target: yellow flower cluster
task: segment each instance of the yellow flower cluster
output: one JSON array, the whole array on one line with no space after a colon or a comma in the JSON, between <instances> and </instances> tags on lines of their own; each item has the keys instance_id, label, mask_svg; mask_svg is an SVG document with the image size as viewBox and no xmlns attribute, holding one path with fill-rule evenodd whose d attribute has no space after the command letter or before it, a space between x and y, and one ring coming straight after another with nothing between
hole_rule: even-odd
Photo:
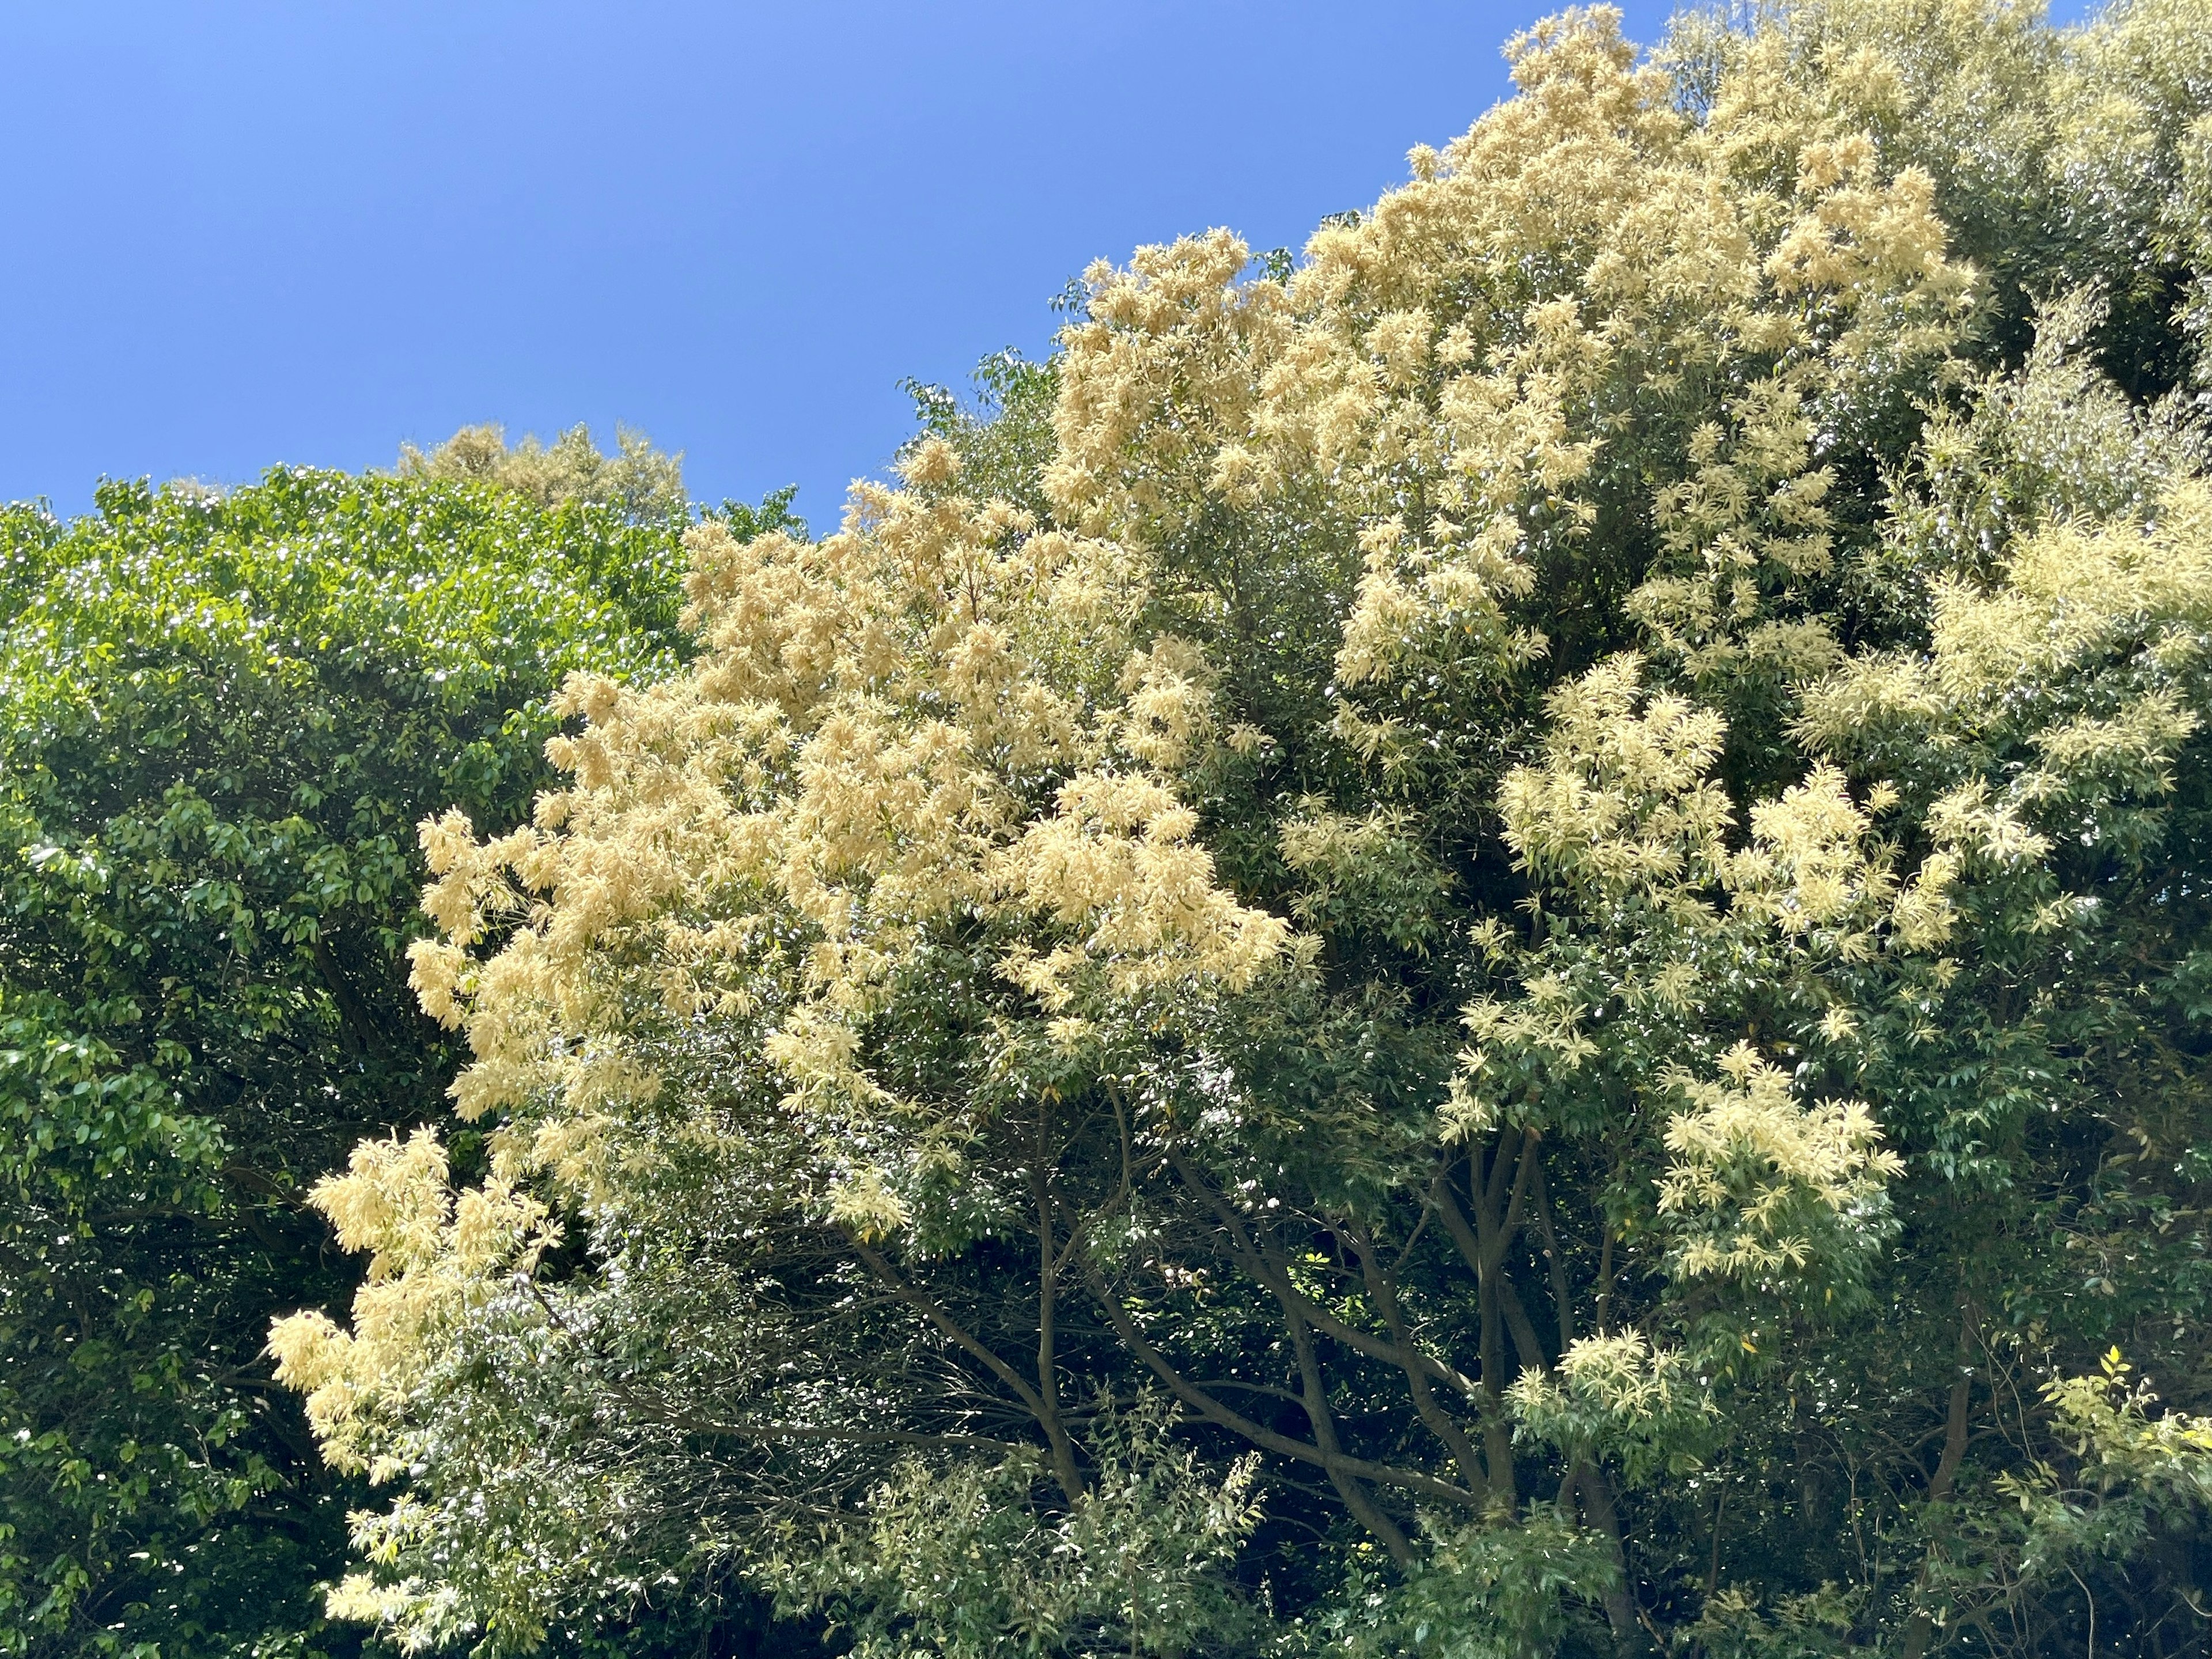
<instances>
[{"instance_id":1,"label":"yellow flower cluster","mask_svg":"<svg viewBox=\"0 0 2212 1659\"><path fill-rule=\"evenodd\" d=\"M1949 897L1971 805L1963 793L1938 803L1932 827L1940 845L1908 880L1898 875L1898 848L1875 833L1874 814L1896 805L1896 791L1882 784L1855 804L1838 767L1817 764L1802 781L1753 805L1744 844L1731 846L1737 816L1715 773L1727 733L1721 714L1679 695L1650 689L1644 660L1626 654L1606 661L1552 694L1543 761L1510 771L1498 791L1504 837L1523 870L1601 913L1611 911L1664 961L1647 977L1615 987L1644 1004L1679 1013L1692 1006L1698 944L1729 936L1778 956L1864 963L1883 949L1923 954L1945 942L1954 917ZM1455 1134L1493 1125L1498 1114L1482 1082L1498 1046L1544 1054L1571 1071L1596 1052L1586 1030L1589 996L1548 971L1527 976L1517 999L1479 998L1465 1013L1474 1043L1462 1054L1445 1121ZM1838 1006L1831 1012L1830 1036L1847 1035L1851 1016ZM1676 928L1670 951L1657 947L1651 928Z\"/></svg>"},{"instance_id":2,"label":"yellow flower cluster","mask_svg":"<svg viewBox=\"0 0 2212 1659\"><path fill-rule=\"evenodd\" d=\"M559 700L574 729L549 746L571 787L539 799L533 823L485 842L454 813L422 827L437 937L412 947L412 983L428 1013L465 1031L471 1056L454 1090L464 1118L498 1115L491 1182L454 1200L434 1137L368 1145L315 1195L347 1245L374 1255L349 1335L318 1314L283 1322L274 1336L284 1380L309 1392L311 1417L336 1458L353 1462L418 1373L436 1324L485 1295L496 1273L532 1261L548 1237L543 1211L514 1184L543 1176L572 1201L603 1198L641 1144L612 1130L662 1086L639 1034L720 1018L744 1021L787 1088L786 1107L821 1126L827 1216L866 1238L896 1232L906 1218L892 1187L854 1152L853 1123L886 1115L927 1140L931 1109L884 1088L864 1053L868 1022L936 928L972 924L996 940L1000 975L1036 997L1062 1041L1079 1041L1095 1004L1246 987L1283 959L1288 925L1227 895L1176 787L1176 770L1218 744L1207 665L1185 641L1138 632L1150 567L1124 547L1040 527L1007 503L958 495L958 458L943 443L924 443L908 459L905 489L858 487L842 530L817 543L775 533L743 544L712 520L693 532L689 621L703 648L689 674L647 689L579 676Z\"/></svg>"},{"instance_id":3,"label":"yellow flower cluster","mask_svg":"<svg viewBox=\"0 0 2212 1659\"><path fill-rule=\"evenodd\" d=\"M1640 1331L1583 1337L1569 1345L1560 1356L1555 1375L1530 1370L1516 1380L1513 1395L1523 1409L1572 1401L1597 1417L1624 1425L1646 1423L1682 1411L1711 1412L1711 1405L1680 1352L1654 1348Z\"/></svg>"},{"instance_id":4,"label":"yellow flower cluster","mask_svg":"<svg viewBox=\"0 0 2212 1659\"><path fill-rule=\"evenodd\" d=\"M1825 1253L1810 1229L1832 1217L1866 1213L1878 1202L1887 1179L1903 1172L1903 1160L1880 1147L1880 1135L1868 1107L1856 1101L1828 1101L1808 1107L1798 1101L1789 1075L1741 1044L1721 1060L1722 1080L1681 1079L1692 1109L1673 1117L1665 1137L1673 1162L1659 1185L1660 1213L1705 1218L1719 1224L1690 1233L1678 1269L1691 1277L1723 1276L1752 1281L1814 1266Z\"/></svg>"},{"instance_id":5,"label":"yellow flower cluster","mask_svg":"<svg viewBox=\"0 0 2212 1659\"><path fill-rule=\"evenodd\" d=\"M1702 127L1676 111L1663 73L1636 66L1610 8L1549 21L1510 47L1520 93L1443 151L1414 151L1414 179L1358 220L1318 232L1295 275L1243 279L1249 250L1224 232L1143 251L1127 270L1093 268L1087 320L1069 332L1050 494L1071 521L1152 548L1168 547L1223 509L1273 508L1354 525L1365 568L1336 665L1346 687L1468 658L1506 665L1540 653L1547 641L1510 613L1559 562L1582 560L1619 487L1607 458L1633 452L1656 406L1705 407L1721 386L1728 418L1697 427L1692 475L1652 491L1668 556L1637 603L1659 639L1708 671L1748 653L1796 674L1829 666L1835 645L1816 624L1771 617L1771 596L1827 564L1829 474L1814 461L1815 428L1847 404L1863 373L1943 348L1972 290L1971 273L1947 260L1930 179L1910 168L1885 176L1872 138L1816 80L1792 81L1779 42L1762 44Z\"/></svg>"},{"instance_id":6,"label":"yellow flower cluster","mask_svg":"<svg viewBox=\"0 0 2212 1659\"><path fill-rule=\"evenodd\" d=\"M350 1333L317 1311L276 1321L269 1340L278 1381L306 1394L307 1417L332 1464L383 1480L402 1471L379 1447L378 1428L389 1423L436 1350L435 1336L494 1293L506 1275L527 1273L558 1235L542 1203L496 1178L453 1196L445 1153L430 1130L419 1130L406 1139L369 1140L356 1146L346 1174L324 1178L309 1196L331 1222L342 1247L369 1255L367 1281L355 1295Z\"/></svg>"},{"instance_id":7,"label":"yellow flower cluster","mask_svg":"<svg viewBox=\"0 0 2212 1659\"><path fill-rule=\"evenodd\" d=\"M1702 668L1748 650L1802 673L1833 658L1816 625L1769 617L1766 595L1826 564L1827 476L1812 460L1817 406L1845 396L1857 361L1940 346L1971 283L1946 257L1925 177L1883 172L1871 140L1769 55L1745 64L1704 125L1686 119L1602 8L1553 19L1510 47L1519 91L1357 221L1324 227L1294 274L1252 276L1245 245L1218 231L1090 272L1086 316L1067 331L1046 492L1064 529L961 493L957 453L936 439L909 453L902 488L859 487L840 532L814 543L774 533L744 544L711 521L693 532L690 620L704 649L690 674L647 690L583 678L562 695L580 728L550 747L574 786L540 802L535 823L485 842L457 817L424 827L440 939L415 947L412 978L427 1011L466 1030L473 1058L456 1089L463 1115L521 1112L497 1146L503 1175L544 1168L590 1192L605 1109L658 1087L634 1036L641 1018L752 1018L793 1095L866 1112L899 1109L863 1056L866 1025L929 929L961 916L997 931L1000 973L1039 999L1063 1042L1082 1040L1091 993L1121 1005L1181 983L1241 988L1284 959L1288 926L1222 890L1176 775L1218 745L1249 752L1263 734L1217 729L1211 665L1147 620L1161 558L1221 511L1294 514L1350 526L1365 561L1337 659L1348 688L1442 657L1526 662L1547 642L1508 613L1556 559L1578 559L1607 508L1606 457L1638 442L1632 411L1736 386L1687 444L1695 470L1651 493L1667 554L1638 603L1657 640ZM1633 714L1638 668L1608 665L1559 695L1554 763L1509 780L1503 801L1516 851L1585 879L1690 890L1720 867L1725 804L1710 778L1720 717L1662 695ZM1777 917L1824 918L1854 875L1776 831Z\"/></svg>"},{"instance_id":8,"label":"yellow flower cluster","mask_svg":"<svg viewBox=\"0 0 2212 1659\"><path fill-rule=\"evenodd\" d=\"M428 1011L466 1028L474 1056L457 1090L465 1116L552 1103L527 1147L507 1136L501 1154L591 1189L593 1115L611 1101L648 1098L657 1085L630 1037L641 1018L763 1017L766 1049L793 1092L862 1110L896 1109L860 1054L866 1023L932 927L967 917L1005 939L1000 969L1057 1014L1090 991L1124 1000L1182 983L1247 986L1280 957L1285 925L1224 893L1174 782L1178 768L1217 741L1207 665L1186 642L1134 631L1147 595L1147 563L1122 547L1039 526L1008 504L959 496L955 453L931 441L909 457L905 489L860 486L841 532L814 543L775 534L743 544L711 521L693 533L690 620L705 649L690 675L647 690L580 678L562 697L581 729L551 745L574 786L540 802L535 825L480 843L458 818L426 824L422 842L436 881L425 900L444 937L415 947L413 980Z\"/></svg>"},{"instance_id":9,"label":"yellow flower cluster","mask_svg":"<svg viewBox=\"0 0 2212 1659\"><path fill-rule=\"evenodd\" d=\"M1830 748L1849 745L1856 732L1872 725L1926 731L1931 745L1952 744L1955 730L2023 718L2042 763L2016 778L2002 801L1975 779L1936 803L1929 827L1943 845L2008 864L2043 856L2050 844L2020 817L2027 806L2110 786L2118 778L2148 795L2165 791L2178 750L2200 723L2172 689L2171 680L2202 666L2212 641L2212 493L2200 478L2184 478L2168 487L2148 525L2058 523L2026 537L1992 585L1948 579L1936 588L1930 654L1865 658L1809 690L1802 726L1810 739ZM2091 709L2054 707L2033 694L2042 685L2102 684L2112 690ZM2125 661L2139 651L2165 684L2133 684Z\"/></svg>"},{"instance_id":10,"label":"yellow flower cluster","mask_svg":"<svg viewBox=\"0 0 2212 1659\"><path fill-rule=\"evenodd\" d=\"M1713 882L1727 860L1723 834L1733 816L1727 795L1711 777L1726 732L1722 715L1674 695L1647 692L1640 659L1627 655L1606 663L1553 694L1545 764L1514 769L1504 781L1498 798L1507 842L1526 866L1540 876L1610 895L1638 890L1695 907L1697 890Z\"/></svg>"}]
</instances>

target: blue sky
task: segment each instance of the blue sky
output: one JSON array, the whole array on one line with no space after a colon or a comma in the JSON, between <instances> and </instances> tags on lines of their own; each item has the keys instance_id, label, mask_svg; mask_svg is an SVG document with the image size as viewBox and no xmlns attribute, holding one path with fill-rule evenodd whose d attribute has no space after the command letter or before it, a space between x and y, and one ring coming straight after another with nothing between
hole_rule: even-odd
<instances>
[{"instance_id":1,"label":"blue sky","mask_svg":"<svg viewBox=\"0 0 2212 1659\"><path fill-rule=\"evenodd\" d=\"M852 476L878 470L908 426L902 377L958 383L983 353L1048 342L1051 298L1093 257L1224 223L1261 246L1298 244L1320 215L1364 204L1403 177L1407 148L1456 134L1506 89L1499 43L1549 5L1100 0L1087 3L658 3L647 0L270 4L88 2L0 9L0 140L10 226L0 274L0 495L84 511L100 475L243 480L278 461L363 468L476 420L547 434L580 419L606 440L620 420L684 453L691 492L710 501L799 483L800 511L828 525ZM1626 7L1632 36L1650 39L1669 8L1642 0Z\"/></svg>"}]
</instances>

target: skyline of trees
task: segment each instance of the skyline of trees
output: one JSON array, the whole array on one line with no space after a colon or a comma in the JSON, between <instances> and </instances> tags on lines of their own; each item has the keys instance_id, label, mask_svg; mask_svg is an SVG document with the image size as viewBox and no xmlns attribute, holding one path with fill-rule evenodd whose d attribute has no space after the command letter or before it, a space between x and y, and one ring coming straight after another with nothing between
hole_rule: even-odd
<instances>
[{"instance_id":1,"label":"skyline of trees","mask_svg":"<svg viewBox=\"0 0 2212 1659\"><path fill-rule=\"evenodd\" d=\"M1292 254L1212 230L1085 272L1049 360L986 359L970 398L917 384L915 435L821 536L777 497L702 511L649 443L469 429L384 476L278 471L240 490L105 485L96 516L0 518L0 1654L738 1653L1104 1656L2191 1655L2212 1647L2212 12L2203 0L2131 0L2069 30L1996 0L1830 0L1680 17L1644 52L1607 8L1561 13L1510 44L1516 94Z\"/></svg>"}]
</instances>

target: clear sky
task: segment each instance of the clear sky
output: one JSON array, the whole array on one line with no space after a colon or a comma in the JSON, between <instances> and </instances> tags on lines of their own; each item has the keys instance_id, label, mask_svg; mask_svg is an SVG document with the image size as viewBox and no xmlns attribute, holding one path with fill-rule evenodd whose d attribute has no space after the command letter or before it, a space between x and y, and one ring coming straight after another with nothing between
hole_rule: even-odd
<instances>
[{"instance_id":1,"label":"clear sky","mask_svg":"<svg viewBox=\"0 0 2212 1659\"><path fill-rule=\"evenodd\" d=\"M46 496L63 512L84 511L100 475L242 480L279 461L363 468L478 420L545 434L583 420L606 442L620 420L684 453L691 493L709 501L799 483L800 510L826 526L851 477L878 470L908 426L902 377L957 383L985 352L1047 345L1053 297L1091 258L1225 223L1261 247L1299 244L1321 215L1365 204L1403 177L1406 149L1456 134L1506 90L1500 43L1550 5L1410 0L1093 0L1084 5L985 0L658 3L654 0L381 0L378 4L82 0L0 6L0 139L9 223L0 275L0 498ZM1631 0L1629 33L1649 40L1669 6Z\"/></svg>"}]
</instances>

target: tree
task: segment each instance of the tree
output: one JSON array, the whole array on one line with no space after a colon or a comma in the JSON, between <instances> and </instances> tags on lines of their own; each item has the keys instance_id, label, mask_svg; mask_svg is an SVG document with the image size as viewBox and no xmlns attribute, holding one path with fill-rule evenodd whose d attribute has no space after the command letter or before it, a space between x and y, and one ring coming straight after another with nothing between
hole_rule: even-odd
<instances>
[{"instance_id":1,"label":"tree","mask_svg":"<svg viewBox=\"0 0 2212 1659\"><path fill-rule=\"evenodd\" d=\"M572 501L617 507L640 520L684 515L689 505L681 478L681 455L669 456L654 449L644 434L626 428L617 428L617 453L611 457L599 452L582 423L565 430L549 447L530 434L516 446L507 445L501 427L485 424L465 428L427 453L411 445L403 446L398 471L402 477L482 481L518 492L548 507Z\"/></svg>"},{"instance_id":2,"label":"tree","mask_svg":"<svg viewBox=\"0 0 2212 1659\"><path fill-rule=\"evenodd\" d=\"M836 1622L867 1653L1444 1654L2202 1651L2212 1447L2205 1297L2212 524L2202 339L2212 29L2202 3L2121 6L2078 33L1979 0L1854 0L1743 21L1689 18L1641 64L1608 10L1565 14L1512 44L1517 92L1365 213L1327 223L1291 264L1214 232L1093 269L1048 374L1050 425L926 405L897 487L860 486L836 536L690 534L693 668L649 688L572 678L563 790L488 841L458 811L424 824L436 937L412 947L422 1006L468 1037L457 1106L489 1134L486 1173L462 1180L434 1131L366 1142L316 1200L371 1266L348 1326L307 1312L271 1339L329 1455L394 1490L333 1605L412 1642L506 1652L735 1582ZM1118 1594L1101 1536L1137 1540L1158 1614Z\"/></svg>"},{"instance_id":3,"label":"tree","mask_svg":"<svg viewBox=\"0 0 2212 1659\"><path fill-rule=\"evenodd\" d=\"M572 669L650 678L677 667L680 509L540 502L495 485L278 469L246 489L103 483L96 515L66 522L33 505L0 513L0 1653L190 1655L347 1652L360 1633L325 1622L319 1588L343 1559L345 1512L362 1494L322 1468L295 1401L273 1385L263 1348L272 1311L344 1301L357 1279L301 1198L360 1136L440 1116L458 1047L416 1010L403 981L422 871L410 827L424 810L461 799L495 818L522 814L544 780L548 692Z\"/></svg>"}]
</instances>

